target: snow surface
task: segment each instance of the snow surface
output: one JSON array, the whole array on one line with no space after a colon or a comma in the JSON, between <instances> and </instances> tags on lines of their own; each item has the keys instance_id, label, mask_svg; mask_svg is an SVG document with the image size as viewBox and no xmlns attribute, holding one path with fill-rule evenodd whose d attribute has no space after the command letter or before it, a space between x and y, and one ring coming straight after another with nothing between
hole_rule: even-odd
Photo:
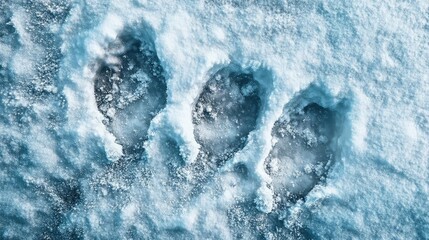
<instances>
[{"instance_id":1,"label":"snow surface","mask_svg":"<svg viewBox=\"0 0 429 240\"><path fill-rule=\"evenodd\" d=\"M406 1L356 1L328 0L274 1L202 0L154 1L150 0L72 1L39 0L21 1L0 0L0 239L429 239L429 4L428 0Z\"/></svg>"}]
</instances>

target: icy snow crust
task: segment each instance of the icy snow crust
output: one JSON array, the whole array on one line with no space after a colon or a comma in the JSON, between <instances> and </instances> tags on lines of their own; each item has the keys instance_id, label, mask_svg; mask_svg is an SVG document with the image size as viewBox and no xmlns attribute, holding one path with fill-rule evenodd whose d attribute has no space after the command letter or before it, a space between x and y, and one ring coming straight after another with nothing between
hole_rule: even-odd
<instances>
[{"instance_id":1,"label":"icy snow crust","mask_svg":"<svg viewBox=\"0 0 429 240\"><path fill-rule=\"evenodd\" d=\"M423 1L275 1L122 1L6 1L0 3L0 238L5 239L377 239L429 239L429 178L429 1Z\"/></svg>"}]
</instances>

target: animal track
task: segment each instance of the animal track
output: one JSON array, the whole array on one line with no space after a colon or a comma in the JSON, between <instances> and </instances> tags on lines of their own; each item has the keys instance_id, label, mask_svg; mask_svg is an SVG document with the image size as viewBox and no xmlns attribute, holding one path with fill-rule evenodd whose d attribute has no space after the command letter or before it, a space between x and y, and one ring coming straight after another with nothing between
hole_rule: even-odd
<instances>
[{"instance_id":1,"label":"animal track","mask_svg":"<svg viewBox=\"0 0 429 240\"><path fill-rule=\"evenodd\" d=\"M299 200L303 200L314 187L322 182L327 175L335 159L335 147L339 121L341 116L337 114L336 107L327 108L308 100L305 92L287 105L281 117L276 122L272 130L272 135L276 142L265 162L265 170L272 178L271 186L274 191L275 207L272 212L267 214L255 211L253 199L238 199L234 205L228 209L228 219L229 225L235 228L240 228L240 232L234 232L234 238L289 239L306 239L306 230L299 224L292 223L285 228L285 221L289 218L283 213ZM315 93L312 88L307 91Z\"/></svg>"},{"instance_id":2,"label":"animal track","mask_svg":"<svg viewBox=\"0 0 429 240\"><path fill-rule=\"evenodd\" d=\"M306 196L311 189L321 180L325 178L329 168L332 164L334 159L334 153L332 145L335 133L336 121L335 112L316 103L311 103L303 108L290 112L290 116L284 116L275 123L272 133L277 142L274 146L269 156L266 161L266 171L273 177L272 185L279 195L288 200L293 202Z\"/></svg>"},{"instance_id":3,"label":"animal track","mask_svg":"<svg viewBox=\"0 0 429 240\"><path fill-rule=\"evenodd\" d=\"M166 105L166 87L164 74L152 43L146 39L141 40L124 32L109 49L111 64L107 60L100 65L95 82L95 90L97 105L99 109L107 119L106 124L124 147L127 155L141 149L143 141L147 139L147 132L151 119ZM246 144L248 134L255 129L261 109L262 88L250 72L245 72L234 64L218 71L209 79L197 100L192 114L196 141L202 146L198 161L188 168L196 179L200 179L199 185L221 166ZM311 103L301 109L295 110L288 109L275 124L272 134L277 141L265 163L267 173L271 175L273 180L272 185L280 197L292 202L305 197L318 182L324 178L333 160L332 140L335 133L335 112L315 103Z\"/></svg>"},{"instance_id":4,"label":"animal track","mask_svg":"<svg viewBox=\"0 0 429 240\"><path fill-rule=\"evenodd\" d=\"M228 159L232 157L234 153L243 148L246 142L248 134L255 129L257 120L261 107L261 89L259 84L253 77L252 73L245 73L232 67L220 70L208 81L198 99L193 112L193 120L195 128L194 132L197 142L201 145L203 153L212 162L219 166Z\"/></svg>"},{"instance_id":5,"label":"animal track","mask_svg":"<svg viewBox=\"0 0 429 240\"><path fill-rule=\"evenodd\" d=\"M149 37L138 38L130 34L125 31L110 47L108 51L110 55L105 61L101 63L95 79L95 95L98 108L107 119L106 124L116 137L119 143L123 146L126 153L132 153L142 148L142 143L147 137L147 132L151 121L158 112L165 107L167 94L166 82L163 69L161 65L153 44Z\"/></svg>"},{"instance_id":6,"label":"animal track","mask_svg":"<svg viewBox=\"0 0 429 240\"><path fill-rule=\"evenodd\" d=\"M204 193L204 188L216 186L208 183L215 178L219 168L245 146L249 133L256 129L262 109L262 103L265 90L255 78L253 72L247 72L234 64L217 71L207 82L196 101L192 114L195 140L202 146L196 162L183 166L180 160L180 153L178 143L166 141L158 144L166 151L157 156L164 162L168 178L167 185L182 196L177 200L187 204L188 199L195 199ZM261 213L254 208L253 196L238 201L227 209L228 224L235 227L243 226L243 234L234 233L236 238L253 236L266 237L272 236L276 237L289 235L288 229L283 229L283 220L279 220L283 210L300 199L304 199L311 190L325 178L334 160L336 132L338 118L335 109L325 108L315 102L299 107L287 106L281 118L274 124L272 135L276 142L265 162L265 170L272 178L271 186L274 190L276 208L269 214ZM159 111L166 106L166 79L153 45L149 38L137 38L125 32L110 46L108 58L100 65L95 82L95 92L98 109L106 118L105 124L124 148L125 155L123 159L133 159L133 155L142 151L150 122ZM233 170L236 177L250 182L248 170L245 165L237 165ZM122 169L122 160L107 172L129 172ZM125 165L139 170L142 165ZM129 184L134 181L118 179ZM262 227L264 231L258 232L254 229ZM301 104L309 100L303 97ZM131 173L139 171L130 169Z\"/></svg>"}]
</instances>

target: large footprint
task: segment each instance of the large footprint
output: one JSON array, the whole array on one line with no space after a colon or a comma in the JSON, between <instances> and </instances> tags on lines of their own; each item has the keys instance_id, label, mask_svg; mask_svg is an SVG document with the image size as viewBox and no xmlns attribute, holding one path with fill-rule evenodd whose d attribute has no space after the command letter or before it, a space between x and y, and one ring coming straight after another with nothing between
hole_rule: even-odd
<instances>
[{"instance_id":1,"label":"large footprint","mask_svg":"<svg viewBox=\"0 0 429 240\"><path fill-rule=\"evenodd\" d=\"M196 187L192 189L192 194L198 193L200 189L206 185L206 181L212 179L221 166L237 152L245 146L249 133L255 129L260 111L261 107L261 99L262 89L259 83L255 80L252 72L247 72L239 67L234 65L230 65L218 71L208 80L196 102L193 111L194 134L197 142L201 145L199 156L196 162L190 165L185 167L195 181L192 184Z\"/></svg>"},{"instance_id":2,"label":"large footprint","mask_svg":"<svg viewBox=\"0 0 429 240\"><path fill-rule=\"evenodd\" d=\"M258 82L254 79L252 73L245 73L238 69L232 67L223 69L217 72L207 83L198 99L193 112L193 120L195 127L194 133L197 141L201 146L203 154L205 154L209 160L219 166L223 164L228 159L232 157L234 153L243 148L246 142L248 134L255 129L258 116L261 106L261 89Z\"/></svg>"},{"instance_id":3,"label":"large footprint","mask_svg":"<svg viewBox=\"0 0 429 240\"><path fill-rule=\"evenodd\" d=\"M98 215L98 209L87 208L92 201L115 206L127 203L132 193L130 189L139 184L144 184L152 176L144 161L139 161L142 157L144 142L147 138L148 129L152 120L166 105L167 92L166 79L152 40L147 34L141 32L135 35L133 30L125 30L114 42L110 44L104 59L100 60L94 81L94 92L98 110L106 117L104 122L108 129L116 138L117 142L123 146L124 154L119 160L107 166L88 179L88 184L84 185L84 191L87 195L78 206L73 208L68 214L67 221L60 227L68 230L62 234L65 238L75 239L87 235L91 236L93 229L81 225L69 220L75 217L79 219L92 211L101 218L110 214L117 214L122 210L118 207L103 211L102 216ZM81 195L68 197L72 201ZM120 228L116 221L113 227ZM112 226L107 221L106 226Z\"/></svg>"},{"instance_id":4,"label":"large footprint","mask_svg":"<svg viewBox=\"0 0 429 240\"><path fill-rule=\"evenodd\" d=\"M158 112L166 106L166 93L167 87L163 69L159 59L154 48L153 42L148 37L138 38L124 31L110 47L108 53L111 55L103 62L102 62L95 79L95 93L97 105L99 109L107 119L106 125L116 137L118 142L124 147L125 154L129 154L142 149L142 145L147 136L147 132L151 121Z\"/></svg>"},{"instance_id":5,"label":"large footprint","mask_svg":"<svg viewBox=\"0 0 429 240\"><path fill-rule=\"evenodd\" d=\"M298 224L285 225L287 218L285 211L299 200L303 200L310 191L325 178L334 160L336 134L338 130L336 124L338 117L336 111L321 106L316 103L311 102L302 106L288 106L281 117L275 124L271 134L276 141L265 163L266 170L272 179L271 186L274 190L275 195L276 207L271 213L266 214L259 211L255 208L253 199L246 199L239 201L228 210L228 219L229 225L241 230L234 233L234 238L241 239L306 239L305 227ZM304 99L297 99L298 105L308 101Z\"/></svg>"},{"instance_id":6,"label":"large footprint","mask_svg":"<svg viewBox=\"0 0 429 240\"><path fill-rule=\"evenodd\" d=\"M277 142L274 146L266 162L266 170L272 177L272 184L278 195L289 202L293 202L304 197L326 176L327 172L333 161L334 153L333 141L336 128L336 117L334 111L323 107L315 103L311 103L301 109L297 109L293 112L289 112L289 116L284 116L275 123L272 134Z\"/></svg>"}]
</instances>

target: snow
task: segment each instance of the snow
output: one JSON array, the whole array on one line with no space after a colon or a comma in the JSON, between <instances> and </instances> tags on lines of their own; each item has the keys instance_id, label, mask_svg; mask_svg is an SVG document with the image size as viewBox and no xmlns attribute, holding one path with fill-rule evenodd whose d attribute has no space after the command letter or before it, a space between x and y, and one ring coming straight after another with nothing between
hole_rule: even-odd
<instances>
[{"instance_id":1,"label":"snow","mask_svg":"<svg viewBox=\"0 0 429 240\"><path fill-rule=\"evenodd\" d=\"M168 1L135 0L125 1L65 1L46 0L38 2L0 2L0 238L11 239L19 238L218 239L374 239L429 239L429 179L429 28L429 2L425 1L283 1L190 0Z\"/></svg>"}]
</instances>

